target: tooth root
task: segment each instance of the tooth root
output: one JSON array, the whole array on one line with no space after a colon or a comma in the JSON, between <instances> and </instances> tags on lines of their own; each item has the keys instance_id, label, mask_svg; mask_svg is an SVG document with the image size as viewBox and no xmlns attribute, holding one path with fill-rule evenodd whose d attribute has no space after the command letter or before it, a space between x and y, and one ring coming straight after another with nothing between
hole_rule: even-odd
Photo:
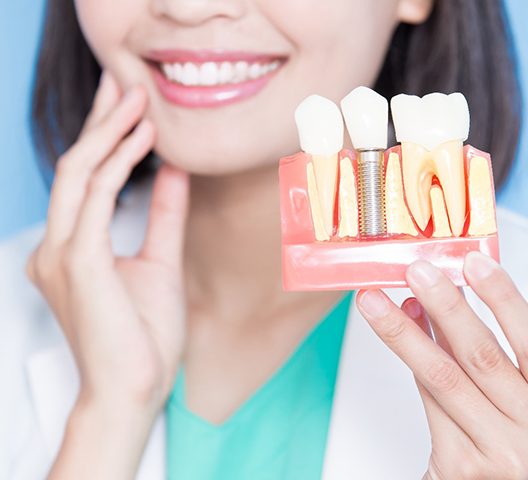
<instances>
[{"instance_id":1,"label":"tooth root","mask_svg":"<svg viewBox=\"0 0 528 480\"><path fill-rule=\"evenodd\" d=\"M398 234L407 234L413 236L418 236L418 232L411 218L404 200L402 177L399 155L393 152L389 155L385 177L385 201L387 228L387 233Z\"/></svg>"},{"instance_id":2,"label":"tooth root","mask_svg":"<svg viewBox=\"0 0 528 480\"><path fill-rule=\"evenodd\" d=\"M331 236L333 233L334 213L337 184L338 160L338 154L333 155L313 155L312 160L321 210L323 225L328 235Z\"/></svg>"},{"instance_id":3,"label":"tooth root","mask_svg":"<svg viewBox=\"0 0 528 480\"><path fill-rule=\"evenodd\" d=\"M428 225L431 215L431 209L429 193L431 186L433 174L433 166L431 165L429 152L423 147L413 143L407 142L402 144L402 153L403 179L407 204L419 228L423 231Z\"/></svg>"},{"instance_id":4,"label":"tooth root","mask_svg":"<svg viewBox=\"0 0 528 480\"><path fill-rule=\"evenodd\" d=\"M347 157L340 161L340 174L339 197L339 222L338 237L344 237L348 236L353 237L357 237L358 233L358 207L357 196L356 179L351 160Z\"/></svg>"},{"instance_id":5,"label":"tooth root","mask_svg":"<svg viewBox=\"0 0 528 480\"><path fill-rule=\"evenodd\" d=\"M441 184L449 217L449 221L453 235L457 237L461 235L464 227L466 216L466 186L464 168L464 162L463 143L460 141L451 141L443 144L437 147L432 153L433 161L435 168L435 172Z\"/></svg>"},{"instance_id":6,"label":"tooth root","mask_svg":"<svg viewBox=\"0 0 528 480\"><path fill-rule=\"evenodd\" d=\"M433 185L430 190L430 194L432 209L433 224L434 228L432 236L436 238L452 237L451 229L449 224L449 220L443 195L442 188L437 185Z\"/></svg>"},{"instance_id":7,"label":"tooth root","mask_svg":"<svg viewBox=\"0 0 528 480\"><path fill-rule=\"evenodd\" d=\"M468 185L469 189L470 220L468 232L468 235L472 236L489 235L497 232L495 213L495 205L492 186L492 180L490 168L486 159L482 157L476 156L471 159L469 165Z\"/></svg>"},{"instance_id":8,"label":"tooth root","mask_svg":"<svg viewBox=\"0 0 528 480\"><path fill-rule=\"evenodd\" d=\"M308 192L310 203L312 218L316 240L321 241L328 241L330 238L324 226L323 216L322 216L320 200L317 187L313 163L308 161L307 168L307 178Z\"/></svg>"}]
</instances>

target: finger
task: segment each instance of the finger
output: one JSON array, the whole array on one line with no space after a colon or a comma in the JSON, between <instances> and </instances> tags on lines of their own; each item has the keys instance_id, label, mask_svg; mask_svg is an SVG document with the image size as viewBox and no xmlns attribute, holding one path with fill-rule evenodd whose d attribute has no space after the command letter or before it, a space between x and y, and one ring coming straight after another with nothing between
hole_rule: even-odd
<instances>
[{"instance_id":1,"label":"finger","mask_svg":"<svg viewBox=\"0 0 528 480\"><path fill-rule=\"evenodd\" d=\"M429 428L431 435L432 448L445 453L447 458L455 458L457 451L465 446L476 446L470 438L442 408L433 396L418 379L415 378L417 387L423 402Z\"/></svg>"},{"instance_id":2,"label":"finger","mask_svg":"<svg viewBox=\"0 0 528 480\"><path fill-rule=\"evenodd\" d=\"M417 378L433 396L442 408L475 443L492 448L492 438L502 430L503 417L486 398L455 360L437 345L406 315L382 292L378 290L360 291L357 297L357 306L375 332L388 347L406 363ZM488 419L484 423L483 418Z\"/></svg>"},{"instance_id":3,"label":"finger","mask_svg":"<svg viewBox=\"0 0 528 480\"><path fill-rule=\"evenodd\" d=\"M181 264L182 250L183 246L185 222L187 213L189 182L188 174L166 164L162 164L158 171L154 184L149 211L149 220L145 239L139 255L140 256L151 261L163 263L178 268Z\"/></svg>"},{"instance_id":4,"label":"finger","mask_svg":"<svg viewBox=\"0 0 528 480\"><path fill-rule=\"evenodd\" d=\"M453 449L459 448L462 442L465 444L473 444L468 436L441 407L430 392L426 389L422 383L414 376L418 390L423 402L432 440L433 448L438 448L450 455L456 453ZM428 336L433 340L433 333L426 312L416 298L410 297L401 306L402 311L410 317L422 330Z\"/></svg>"},{"instance_id":5,"label":"finger","mask_svg":"<svg viewBox=\"0 0 528 480\"><path fill-rule=\"evenodd\" d=\"M104 245L108 246L110 240L109 229L115 208L115 204L118 194L125 184L133 169L147 154L152 148L154 141L154 125L148 120L143 120L138 126L120 145L108 159L94 174L90 181L85 201L81 209L75 231L72 237L72 244L88 258L92 253L101 254L100 247Z\"/></svg>"},{"instance_id":6,"label":"finger","mask_svg":"<svg viewBox=\"0 0 528 480\"><path fill-rule=\"evenodd\" d=\"M112 109L115 108L121 96L121 90L114 77L109 70L104 70L101 76L99 84L93 103L92 108L86 120L80 135L81 136L97 124L105 117L109 114Z\"/></svg>"},{"instance_id":7,"label":"finger","mask_svg":"<svg viewBox=\"0 0 528 480\"><path fill-rule=\"evenodd\" d=\"M516 355L520 369L528 382L528 302L523 297L507 273L493 259L478 252L471 252L466 257L464 267L464 273L467 280L475 292L491 309Z\"/></svg>"},{"instance_id":8,"label":"finger","mask_svg":"<svg viewBox=\"0 0 528 480\"><path fill-rule=\"evenodd\" d=\"M428 319L427 314L421 305L416 298L411 297L402 302L401 310L410 318L432 339L434 339L432 329Z\"/></svg>"},{"instance_id":9,"label":"finger","mask_svg":"<svg viewBox=\"0 0 528 480\"><path fill-rule=\"evenodd\" d=\"M491 331L475 314L457 288L443 273L428 262L420 261L411 265L407 271L407 281L412 290L429 315L433 322L444 334L456 360L487 397L499 410L512 419L524 418L526 405L520 399L528 398L528 384L506 354Z\"/></svg>"},{"instance_id":10,"label":"finger","mask_svg":"<svg viewBox=\"0 0 528 480\"><path fill-rule=\"evenodd\" d=\"M442 330L436 327L423 307L416 298L412 297L406 300L402 305L402 310L421 327L424 332L429 336L447 353L454 358L454 354Z\"/></svg>"},{"instance_id":11,"label":"finger","mask_svg":"<svg viewBox=\"0 0 528 480\"><path fill-rule=\"evenodd\" d=\"M128 92L115 109L105 117L103 121L85 135L58 161L48 211L48 218L46 234L46 241L53 245L59 245L65 242L70 236L74 228L81 205L83 201L88 182L93 172L108 156L122 139L141 117L146 107L146 92L141 88L134 88Z\"/></svg>"}]
</instances>

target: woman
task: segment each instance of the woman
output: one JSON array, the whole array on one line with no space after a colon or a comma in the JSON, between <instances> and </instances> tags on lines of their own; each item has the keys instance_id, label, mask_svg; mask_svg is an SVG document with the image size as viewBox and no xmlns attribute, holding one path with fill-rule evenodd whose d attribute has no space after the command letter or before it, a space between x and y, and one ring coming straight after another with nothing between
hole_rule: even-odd
<instances>
[{"instance_id":1,"label":"woman","mask_svg":"<svg viewBox=\"0 0 528 480\"><path fill-rule=\"evenodd\" d=\"M468 300L430 265L420 261L409 268L408 279L414 294L400 309L381 292L357 293L357 305L378 336L412 369L406 371L351 310L335 399L338 360L351 293L282 293L280 279L277 159L299 148L292 120L296 104L313 92L338 100L359 84L374 85L384 94L461 90L468 96L473 116L471 144L492 152L498 185L505 179L515 151L518 128L516 86L498 1L366 0L303 1L79 0L52 0L49 7L35 95L36 134L56 164L47 225L4 250L19 273L23 268L49 306L22 279L1 311L10 313L2 341L14 347L9 359L10 410L7 478L89 478L141 478L209 479L238 478L419 478L525 478L528 473L528 421L527 304L519 291L527 285L526 273L506 256L528 240L526 225L505 212L499 219L507 268L517 281L517 288L502 268L480 254L467 256ZM476 296L490 307L507 336L500 342L520 363L517 369L485 324L493 318ZM420 396L413 390L408 371L414 373ZM114 200L128 181L115 213ZM157 160L140 161L153 149ZM404 290L390 294L399 303Z\"/></svg>"}]
</instances>

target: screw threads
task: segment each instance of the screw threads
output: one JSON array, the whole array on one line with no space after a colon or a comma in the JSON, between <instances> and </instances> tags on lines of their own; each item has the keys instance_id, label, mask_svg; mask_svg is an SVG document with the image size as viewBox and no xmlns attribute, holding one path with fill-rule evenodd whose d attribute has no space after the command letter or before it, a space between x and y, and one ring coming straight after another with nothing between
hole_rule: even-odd
<instances>
[{"instance_id":1,"label":"screw threads","mask_svg":"<svg viewBox=\"0 0 528 480\"><path fill-rule=\"evenodd\" d=\"M384 152L381 150L360 150L358 153L358 187L359 201L360 235L366 237L371 237L382 236L386 234L386 220L384 186Z\"/></svg>"}]
</instances>

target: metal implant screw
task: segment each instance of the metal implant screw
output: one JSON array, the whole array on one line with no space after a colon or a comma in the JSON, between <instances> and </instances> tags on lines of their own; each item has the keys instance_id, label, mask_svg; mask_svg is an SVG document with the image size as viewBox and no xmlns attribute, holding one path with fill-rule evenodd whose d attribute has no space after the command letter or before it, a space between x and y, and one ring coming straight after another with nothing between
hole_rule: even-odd
<instances>
[{"instance_id":1,"label":"metal implant screw","mask_svg":"<svg viewBox=\"0 0 528 480\"><path fill-rule=\"evenodd\" d=\"M384 187L384 150L358 150L358 185L359 203L360 233L362 237L372 237L383 236L387 233L386 222L385 202Z\"/></svg>"}]
</instances>

